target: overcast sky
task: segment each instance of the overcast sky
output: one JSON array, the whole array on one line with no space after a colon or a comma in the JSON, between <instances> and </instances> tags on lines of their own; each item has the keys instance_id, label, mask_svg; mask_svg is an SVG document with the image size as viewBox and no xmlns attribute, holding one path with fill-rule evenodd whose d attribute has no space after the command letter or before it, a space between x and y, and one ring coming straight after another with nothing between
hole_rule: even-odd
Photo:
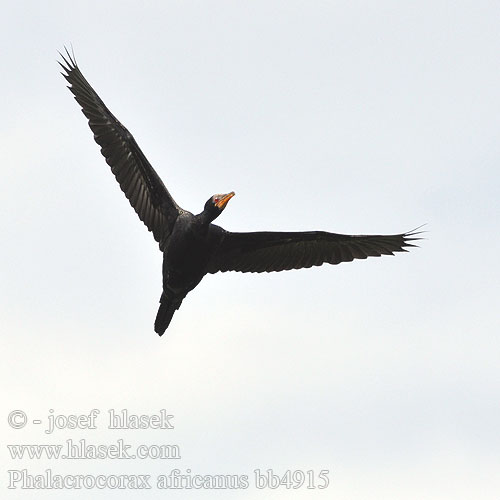
<instances>
[{"instance_id":1,"label":"overcast sky","mask_svg":"<svg viewBox=\"0 0 500 500\"><path fill-rule=\"evenodd\" d=\"M2 422L1 479L2 497L72 499L102 498L243 499L439 500L498 499L500 488L499 250L500 4L495 1L169 1L5 2L0 20L2 76L0 254ZM184 302L162 339L152 331L161 290L161 252L119 189L59 71L57 51L72 43L82 72L115 115L129 129L179 205L197 214L212 193L237 192L217 222L228 230L322 230L353 234L399 233L426 223L426 240L407 254L299 271L260 275L230 273L206 277ZM25 469L33 475L52 469L54 474L167 474L174 468L202 475L229 474L249 475L249 488L236 490L117 491L113 490L7 490L8 469ZM4 444L65 442L68 438L96 443L178 444L181 460L11 460ZM254 468L282 474L287 470L330 471L328 489L257 489L253 481ZM107 409L125 409L134 414L154 414L163 409L174 416L175 430L107 430ZM50 408L57 414L88 414L93 407L102 411L96 430L60 430L44 434ZM13 410L23 410L30 421L24 429L10 429L6 417Z\"/></svg>"}]
</instances>

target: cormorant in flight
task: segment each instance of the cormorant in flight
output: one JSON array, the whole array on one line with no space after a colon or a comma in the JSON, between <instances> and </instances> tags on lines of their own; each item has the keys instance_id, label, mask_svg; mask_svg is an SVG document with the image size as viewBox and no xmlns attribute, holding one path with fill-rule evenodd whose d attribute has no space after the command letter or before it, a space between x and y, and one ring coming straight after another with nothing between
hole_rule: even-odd
<instances>
[{"instance_id":1,"label":"cormorant in flight","mask_svg":"<svg viewBox=\"0 0 500 500\"><path fill-rule=\"evenodd\" d=\"M391 255L395 252L404 252L405 248L415 246L410 242L418 239L416 231L393 235L345 235L319 231L297 232L257 232L241 233L229 232L212 223L224 210L234 193L216 194L208 199L201 213L194 215L178 206L128 130L116 119L81 73L74 57L66 49L66 56L60 54L64 63L59 63L64 71L63 75L70 84L69 88L87 118L95 140L129 202L157 241L163 254L163 290L155 323L155 331L161 336L170 324L173 314L180 306L187 293L196 287L205 274L230 271L249 272L271 272L320 266L324 263L337 264L371 256Z\"/></svg>"}]
</instances>

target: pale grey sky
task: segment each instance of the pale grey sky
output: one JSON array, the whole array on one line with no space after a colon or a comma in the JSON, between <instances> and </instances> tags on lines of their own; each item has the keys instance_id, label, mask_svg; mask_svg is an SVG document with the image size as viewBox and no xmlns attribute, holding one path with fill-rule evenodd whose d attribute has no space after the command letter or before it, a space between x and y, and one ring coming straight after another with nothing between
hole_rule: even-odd
<instances>
[{"instance_id":1,"label":"pale grey sky","mask_svg":"<svg viewBox=\"0 0 500 500\"><path fill-rule=\"evenodd\" d=\"M493 1L238 1L168 1L158 2L6 2L0 21L2 52L1 195L1 356L3 435L8 443L62 443L69 438L108 445L121 438L130 443L179 444L181 461L142 460L118 461L12 460L2 445L2 498L164 498L166 491L63 490L55 491L6 490L8 468L64 474L165 474L175 467L198 474L249 474L250 487L239 490L175 490L168 498L400 500L498 499L500 456L500 352L498 302L500 111L500 5ZM56 52L72 42L82 72L115 115L127 126L179 204L196 213L212 193L234 190L237 194L217 223L230 230L322 230L347 233L396 233L427 223L427 240L408 254L294 272L265 275L226 274L206 277L184 302L163 339L152 331L161 289L161 253L121 193L58 69ZM61 414L86 414L93 408L155 414L162 408L175 415L175 430L119 431L106 429L104 416L97 430L63 430L48 436L33 424L19 431L7 427L8 412L19 409L45 422L50 408ZM254 469L331 471L328 489L257 489L251 480Z\"/></svg>"}]
</instances>

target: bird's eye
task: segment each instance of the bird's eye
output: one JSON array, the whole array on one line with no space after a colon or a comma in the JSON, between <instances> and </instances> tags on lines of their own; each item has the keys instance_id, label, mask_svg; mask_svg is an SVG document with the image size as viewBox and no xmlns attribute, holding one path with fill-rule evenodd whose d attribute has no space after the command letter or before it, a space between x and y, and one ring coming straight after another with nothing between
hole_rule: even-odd
<instances>
[{"instance_id":1,"label":"bird's eye","mask_svg":"<svg viewBox=\"0 0 500 500\"><path fill-rule=\"evenodd\" d=\"M214 198L214 203L218 203L219 202L219 198L217 197Z\"/></svg>"}]
</instances>

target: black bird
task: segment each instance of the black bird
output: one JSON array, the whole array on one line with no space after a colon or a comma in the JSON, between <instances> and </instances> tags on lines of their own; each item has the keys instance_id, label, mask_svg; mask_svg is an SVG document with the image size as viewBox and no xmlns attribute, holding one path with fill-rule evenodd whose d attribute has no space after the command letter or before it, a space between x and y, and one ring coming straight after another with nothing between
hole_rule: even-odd
<instances>
[{"instance_id":1,"label":"black bird","mask_svg":"<svg viewBox=\"0 0 500 500\"><path fill-rule=\"evenodd\" d=\"M230 271L249 272L271 272L319 266L324 263L337 264L371 256L392 255L396 252L404 252L406 247L417 246L409 242L419 239L416 230L394 235L345 235L319 231L297 232L261 232L239 233L229 232L212 223L223 211L235 192L214 195L207 200L201 213L194 215L178 206L128 130L116 119L81 73L74 57L66 50L66 57L61 53L63 75L70 84L69 88L87 118L95 140L129 202L157 241L163 254L163 290L155 323L155 331L161 336L169 325L174 313L180 306L187 293L196 287L205 274Z\"/></svg>"}]
</instances>

